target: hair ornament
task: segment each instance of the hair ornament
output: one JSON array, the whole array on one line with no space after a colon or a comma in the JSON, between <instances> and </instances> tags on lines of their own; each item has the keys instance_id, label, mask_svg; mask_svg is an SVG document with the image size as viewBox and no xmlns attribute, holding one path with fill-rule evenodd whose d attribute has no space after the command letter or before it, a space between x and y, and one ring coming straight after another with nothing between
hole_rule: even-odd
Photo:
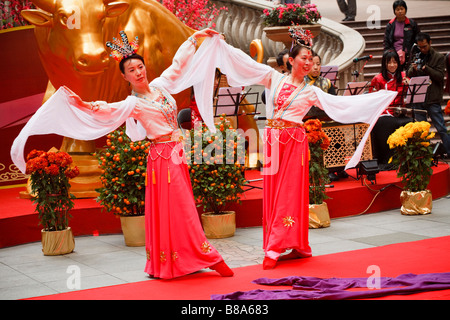
<instances>
[{"instance_id":1,"label":"hair ornament","mask_svg":"<svg viewBox=\"0 0 450 320\"><path fill-rule=\"evenodd\" d=\"M132 55L136 53L139 47L138 41L138 37L136 35L135 39L130 42L128 41L128 37L124 31L120 31L119 34L121 38L121 41L113 37L112 43L111 41L106 42L106 46L110 48L111 52L110 56L114 58L115 60L119 61Z\"/></svg>"},{"instance_id":2,"label":"hair ornament","mask_svg":"<svg viewBox=\"0 0 450 320\"><path fill-rule=\"evenodd\" d=\"M311 49L313 45L313 36L310 30L305 30L299 26L294 26L294 25L289 28L289 32L290 36L292 39L292 43L291 50L296 45L300 45L305 47L309 49Z\"/></svg>"}]
</instances>

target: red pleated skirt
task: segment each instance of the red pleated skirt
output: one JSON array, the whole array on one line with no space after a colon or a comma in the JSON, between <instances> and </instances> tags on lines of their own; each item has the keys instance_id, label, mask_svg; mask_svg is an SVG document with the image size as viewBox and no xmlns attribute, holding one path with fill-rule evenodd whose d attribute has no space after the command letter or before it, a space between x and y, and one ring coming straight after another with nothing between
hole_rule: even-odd
<instances>
[{"instance_id":1,"label":"red pleated skirt","mask_svg":"<svg viewBox=\"0 0 450 320\"><path fill-rule=\"evenodd\" d=\"M306 257L311 255L308 237L309 226L309 150L307 137L303 127L294 127L281 129L266 127L265 132L265 153L263 175L263 246L266 256L276 259L282 253L289 249L294 249Z\"/></svg>"},{"instance_id":2,"label":"red pleated skirt","mask_svg":"<svg viewBox=\"0 0 450 320\"><path fill-rule=\"evenodd\" d=\"M207 239L202 228L194 199L190 178L183 150L182 144L178 142L157 143L151 146L148 159L145 213L146 219L146 249L147 259L145 272L157 278L170 279L192 273L211 266L223 260L221 256Z\"/></svg>"}]
</instances>

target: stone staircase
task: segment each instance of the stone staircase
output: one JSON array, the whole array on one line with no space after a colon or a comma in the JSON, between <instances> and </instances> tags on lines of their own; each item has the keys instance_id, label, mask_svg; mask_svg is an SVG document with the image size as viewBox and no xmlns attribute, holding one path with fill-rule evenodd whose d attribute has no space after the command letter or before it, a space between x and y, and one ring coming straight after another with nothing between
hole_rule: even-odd
<instances>
[{"instance_id":1,"label":"stone staircase","mask_svg":"<svg viewBox=\"0 0 450 320\"><path fill-rule=\"evenodd\" d=\"M380 72L381 66L381 60L383 52L383 45L385 28L390 19L380 21L380 28L374 29L368 29L366 21L341 22L359 32L364 38L366 42L366 49L360 56L372 55L373 57L365 66L363 71L365 75L361 75L359 81L370 81L374 76ZM432 45L437 51L445 55L450 51L450 15L445 16L425 17L413 18L419 26L421 31L430 34ZM444 93L444 97L442 105L443 109L444 109L450 97L449 93ZM450 115L444 115L447 124L447 128L450 128Z\"/></svg>"}]
</instances>

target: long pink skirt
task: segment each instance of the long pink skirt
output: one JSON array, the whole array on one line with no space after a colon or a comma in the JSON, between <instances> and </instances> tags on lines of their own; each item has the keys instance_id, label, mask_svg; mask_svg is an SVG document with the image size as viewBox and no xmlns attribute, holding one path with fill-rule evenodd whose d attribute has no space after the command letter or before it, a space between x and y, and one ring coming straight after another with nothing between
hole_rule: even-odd
<instances>
[{"instance_id":1,"label":"long pink skirt","mask_svg":"<svg viewBox=\"0 0 450 320\"><path fill-rule=\"evenodd\" d=\"M263 208L263 246L266 256L276 260L280 254L289 249L294 249L304 256L311 256L311 250L308 239L309 219L309 150L307 138L303 127L279 129L266 127L265 134L266 139L265 148L265 160L263 172L263 185L264 189Z\"/></svg>"},{"instance_id":2,"label":"long pink skirt","mask_svg":"<svg viewBox=\"0 0 450 320\"><path fill-rule=\"evenodd\" d=\"M173 142L154 144L150 149L147 168L147 181L145 210L146 220L146 246L147 260L145 272L157 278L169 279L192 273L211 266L223 260L221 256L217 251L208 241L202 228L194 199L188 168L184 160L184 153L181 143Z\"/></svg>"}]
</instances>

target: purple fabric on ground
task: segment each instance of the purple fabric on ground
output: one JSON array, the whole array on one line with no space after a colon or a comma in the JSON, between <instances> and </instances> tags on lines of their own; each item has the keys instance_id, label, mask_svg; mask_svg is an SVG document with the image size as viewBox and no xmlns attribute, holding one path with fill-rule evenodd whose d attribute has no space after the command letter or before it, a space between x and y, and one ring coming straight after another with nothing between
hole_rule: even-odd
<instances>
[{"instance_id":1,"label":"purple fabric on ground","mask_svg":"<svg viewBox=\"0 0 450 320\"><path fill-rule=\"evenodd\" d=\"M380 289L372 289L368 288L368 279L370 285L372 278L324 278L293 276L277 279L260 278L253 281L253 283L264 285L280 286L284 285L293 287L289 290L265 290L259 289L247 291L239 291L227 294L219 295L211 295L211 300L322 300L361 299L380 297L388 295L405 295L428 291L450 289L450 273L430 273L428 274L402 274L395 278L385 277L380 277L379 280ZM354 291L345 291L349 288L366 288L366 290Z\"/></svg>"}]
</instances>

